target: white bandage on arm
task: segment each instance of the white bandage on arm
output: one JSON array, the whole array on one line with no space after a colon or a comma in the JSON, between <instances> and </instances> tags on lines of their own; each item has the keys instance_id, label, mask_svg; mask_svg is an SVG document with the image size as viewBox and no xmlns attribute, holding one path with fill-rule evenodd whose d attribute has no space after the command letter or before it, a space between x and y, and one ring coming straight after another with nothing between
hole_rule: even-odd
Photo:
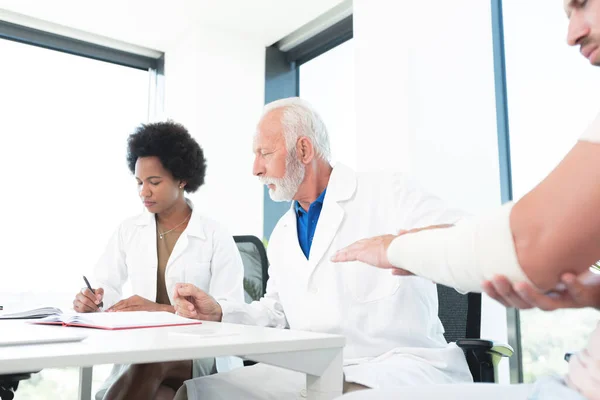
<instances>
[{"instance_id":1,"label":"white bandage on arm","mask_svg":"<svg viewBox=\"0 0 600 400\"><path fill-rule=\"evenodd\" d=\"M594 121L590 124L586 130L581 136L578 140L591 142L596 143L600 143L600 114L598 114Z\"/></svg>"},{"instance_id":2,"label":"white bandage on arm","mask_svg":"<svg viewBox=\"0 0 600 400\"><path fill-rule=\"evenodd\" d=\"M403 235L393 240L386 253L391 264L438 283L452 287L462 292L481 292L483 281L491 279L494 275L501 274L513 282L530 282L519 265L511 231L509 218L513 203L507 203L497 211L480 218L466 219L451 228L425 230L417 233Z\"/></svg>"}]
</instances>

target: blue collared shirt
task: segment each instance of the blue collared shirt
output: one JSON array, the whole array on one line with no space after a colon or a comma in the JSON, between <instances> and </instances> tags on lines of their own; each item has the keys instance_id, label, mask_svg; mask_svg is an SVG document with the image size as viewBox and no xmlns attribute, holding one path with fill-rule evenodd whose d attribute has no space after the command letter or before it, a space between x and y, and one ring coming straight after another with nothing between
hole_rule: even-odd
<instances>
[{"instance_id":1,"label":"blue collared shirt","mask_svg":"<svg viewBox=\"0 0 600 400\"><path fill-rule=\"evenodd\" d=\"M303 252L307 259L309 258L310 251L317 224L321 212L326 191L326 188L315 201L311 203L307 213L301 206L297 200L294 204L297 221L297 231L299 244Z\"/></svg>"}]
</instances>

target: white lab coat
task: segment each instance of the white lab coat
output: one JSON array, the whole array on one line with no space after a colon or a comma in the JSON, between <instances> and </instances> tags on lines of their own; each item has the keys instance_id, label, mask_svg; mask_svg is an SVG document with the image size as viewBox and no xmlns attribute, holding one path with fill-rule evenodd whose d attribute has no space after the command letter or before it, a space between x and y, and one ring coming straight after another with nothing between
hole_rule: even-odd
<instances>
[{"instance_id":1,"label":"white lab coat","mask_svg":"<svg viewBox=\"0 0 600 400\"><path fill-rule=\"evenodd\" d=\"M438 317L437 285L420 277L395 277L387 270L378 269L358 262L336 264L329 261L335 251L363 238L436 224L456 222L464 214L449 209L437 198L425 193L401 174L377 173L357 173L338 163L332 172L308 260L304 255L298 243L296 218L293 206L279 221L272 234L268 247L270 266L267 293L261 301L250 304L222 302L224 321L345 335L348 342L344 350L345 380L374 388L389 388L399 386L438 383L471 382L472 378L462 351L456 345L447 343L443 336L443 327Z\"/></svg>"},{"instance_id":2,"label":"white lab coat","mask_svg":"<svg viewBox=\"0 0 600 400\"><path fill-rule=\"evenodd\" d=\"M190 283L209 293L218 301L244 301L243 280L244 273L241 257L233 238L218 223L203 216L197 212L193 212L186 228L179 238L167 263L165 275L166 289L172 304L175 283ZM104 288L104 309L109 307L121 300L123 284L129 279L133 294L156 302L158 258L155 214L145 212L140 215L123 221L111 238L104 252L94 269L94 286Z\"/></svg>"},{"instance_id":3,"label":"white lab coat","mask_svg":"<svg viewBox=\"0 0 600 400\"><path fill-rule=\"evenodd\" d=\"M178 239L166 266L165 279L169 300L173 303L174 286L178 283L190 283L210 294L218 301L229 301L244 302L243 280L244 272L241 257L232 236L227 233L218 223L193 211L187 226ZM94 269L94 280L90 283L95 287L104 287L104 308L106 309L122 299L122 289L128 279L134 294L156 302L158 257L155 213L144 212L121 223L110 239L106 248ZM236 357L217 357L216 362L217 371L228 371L242 366L242 360ZM104 392L115 379L125 370L126 366L116 364L111 374L96 397L101 399ZM192 202L188 200L188 204L193 208Z\"/></svg>"}]
</instances>

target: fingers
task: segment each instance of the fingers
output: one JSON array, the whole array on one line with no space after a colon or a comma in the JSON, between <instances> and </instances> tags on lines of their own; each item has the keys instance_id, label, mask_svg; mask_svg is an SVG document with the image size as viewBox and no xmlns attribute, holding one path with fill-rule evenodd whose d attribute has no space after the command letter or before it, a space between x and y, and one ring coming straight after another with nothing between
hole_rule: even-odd
<instances>
[{"instance_id":1,"label":"fingers","mask_svg":"<svg viewBox=\"0 0 600 400\"><path fill-rule=\"evenodd\" d=\"M104 295L104 289L102 288L99 288L95 289L95 297L98 303L102 302Z\"/></svg>"},{"instance_id":2,"label":"fingers","mask_svg":"<svg viewBox=\"0 0 600 400\"><path fill-rule=\"evenodd\" d=\"M115 304L111 307L106 310L108 312L116 312L139 311L161 311L165 308L163 306L138 295L135 295L120 301Z\"/></svg>"},{"instance_id":3,"label":"fingers","mask_svg":"<svg viewBox=\"0 0 600 400\"><path fill-rule=\"evenodd\" d=\"M123 311L131 306L130 302L131 304L130 298L126 299L125 299L118 302L108 309L106 311L110 312L114 312Z\"/></svg>"},{"instance_id":4,"label":"fingers","mask_svg":"<svg viewBox=\"0 0 600 400\"><path fill-rule=\"evenodd\" d=\"M182 284L176 284L173 290L173 297L174 301L181 297L178 292L178 287Z\"/></svg>"},{"instance_id":5,"label":"fingers","mask_svg":"<svg viewBox=\"0 0 600 400\"><path fill-rule=\"evenodd\" d=\"M177 298L186 297L191 297L199 299L206 297L206 293L199 289L194 285L190 284L182 283L184 284L177 284L175 291L177 295Z\"/></svg>"},{"instance_id":6,"label":"fingers","mask_svg":"<svg viewBox=\"0 0 600 400\"><path fill-rule=\"evenodd\" d=\"M566 292L560 292L540 293L529 284L522 282L515 285L516 290L522 298L533 306L545 311L552 311L559 308L572 307L573 301Z\"/></svg>"},{"instance_id":7,"label":"fingers","mask_svg":"<svg viewBox=\"0 0 600 400\"><path fill-rule=\"evenodd\" d=\"M77 296L73 302L73 309L77 312L94 312L98 311L98 309L96 305L89 301L89 299L88 298L86 302L81 301Z\"/></svg>"},{"instance_id":8,"label":"fingers","mask_svg":"<svg viewBox=\"0 0 600 400\"><path fill-rule=\"evenodd\" d=\"M78 312L93 312L98 311L98 307L96 301L95 295L87 288L83 288L77 295L73 303L74 309Z\"/></svg>"},{"instance_id":9,"label":"fingers","mask_svg":"<svg viewBox=\"0 0 600 400\"><path fill-rule=\"evenodd\" d=\"M489 291L497 296L491 296L507 307L513 307L521 309L528 309L533 307L526 297L523 297L523 293L528 294L527 288L522 288L522 292L518 293L514 290L513 286L509 280L505 276L497 275L491 282L493 290Z\"/></svg>"},{"instance_id":10,"label":"fingers","mask_svg":"<svg viewBox=\"0 0 600 400\"><path fill-rule=\"evenodd\" d=\"M593 299L594 298L590 298L590 287L586 285L577 278L578 277L571 273L565 273L561 278L562 283L565 285L565 289L573 299L575 303L579 304L581 306L595 306Z\"/></svg>"},{"instance_id":11,"label":"fingers","mask_svg":"<svg viewBox=\"0 0 600 400\"><path fill-rule=\"evenodd\" d=\"M560 308L569 308L577 306L577 303L586 301L585 294L585 286L578 281L575 276L567 276L564 282L566 290L557 290L546 293L541 293L528 283L520 282L513 285L505 276L496 276L490 281L484 282L483 287L484 291L491 297L507 307L513 307L521 309L529 309L535 307L545 311L553 311ZM570 286L573 292L567 291ZM579 299L575 297L579 295Z\"/></svg>"},{"instance_id":12,"label":"fingers","mask_svg":"<svg viewBox=\"0 0 600 400\"><path fill-rule=\"evenodd\" d=\"M354 243L348 246L337 251L331 259L332 262L343 262L358 261L358 253L361 251L364 241L362 240Z\"/></svg>"},{"instance_id":13,"label":"fingers","mask_svg":"<svg viewBox=\"0 0 600 400\"><path fill-rule=\"evenodd\" d=\"M392 268L392 273L393 275L402 276L411 276L415 275L411 272L400 268L394 268L396 267Z\"/></svg>"},{"instance_id":14,"label":"fingers","mask_svg":"<svg viewBox=\"0 0 600 400\"><path fill-rule=\"evenodd\" d=\"M175 309L177 315L182 316L188 318L199 318L194 306L194 305L184 298L180 297L174 301L174 305Z\"/></svg>"},{"instance_id":15,"label":"fingers","mask_svg":"<svg viewBox=\"0 0 600 400\"><path fill-rule=\"evenodd\" d=\"M105 311L113 312L138 311L150 311L150 308L148 308L148 303L153 304L155 303L149 302L147 300L137 295L135 295L120 301Z\"/></svg>"},{"instance_id":16,"label":"fingers","mask_svg":"<svg viewBox=\"0 0 600 400\"><path fill-rule=\"evenodd\" d=\"M96 297L92 291L90 289L86 288L82 288L78 296L80 295L88 299L93 303L95 303L96 299Z\"/></svg>"},{"instance_id":17,"label":"fingers","mask_svg":"<svg viewBox=\"0 0 600 400\"><path fill-rule=\"evenodd\" d=\"M580 299L583 297L584 293L585 286L580 282L574 274L570 273L565 273L561 278L562 283L564 283L566 288L572 296L576 299Z\"/></svg>"},{"instance_id":18,"label":"fingers","mask_svg":"<svg viewBox=\"0 0 600 400\"><path fill-rule=\"evenodd\" d=\"M501 296L495 288L492 282L493 281L487 281L483 282L482 287L484 291L488 296L497 301L506 307L512 307L512 304L511 304Z\"/></svg>"},{"instance_id":19,"label":"fingers","mask_svg":"<svg viewBox=\"0 0 600 400\"><path fill-rule=\"evenodd\" d=\"M331 262L347 262L358 261L379 268L390 268L394 267L389 261L387 254L387 250L392 242L397 236L395 235L387 234L358 241L336 252L331 258Z\"/></svg>"},{"instance_id":20,"label":"fingers","mask_svg":"<svg viewBox=\"0 0 600 400\"><path fill-rule=\"evenodd\" d=\"M508 306L504 303L504 299L501 298L490 281L484 281L482 284L482 288L484 293L485 293L491 298L499 302L505 306Z\"/></svg>"}]
</instances>

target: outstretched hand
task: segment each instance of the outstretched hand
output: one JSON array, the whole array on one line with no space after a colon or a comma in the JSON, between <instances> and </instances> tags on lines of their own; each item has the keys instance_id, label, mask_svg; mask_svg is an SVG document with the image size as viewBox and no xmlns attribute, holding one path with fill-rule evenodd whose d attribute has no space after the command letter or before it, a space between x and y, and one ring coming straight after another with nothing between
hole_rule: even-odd
<instances>
[{"instance_id":1,"label":"outstretched hand","mask_svg":"<svg viewBox=\"0 0 600 400\"><path fill-rule=\"evenodd\" d=\"M400 230L397 235L387 234L357 241L348 246L337 251L331 259L332 263L358 261L380 268L387 269L392 269L392 274L397 275L413 275L410 271L397 267L391 264L387 256L387 251L392 241L399 236L407 234L411 234L425 230L447 228L453 225L443 224L408 230Z\"/></svg>"}]
</instances>

